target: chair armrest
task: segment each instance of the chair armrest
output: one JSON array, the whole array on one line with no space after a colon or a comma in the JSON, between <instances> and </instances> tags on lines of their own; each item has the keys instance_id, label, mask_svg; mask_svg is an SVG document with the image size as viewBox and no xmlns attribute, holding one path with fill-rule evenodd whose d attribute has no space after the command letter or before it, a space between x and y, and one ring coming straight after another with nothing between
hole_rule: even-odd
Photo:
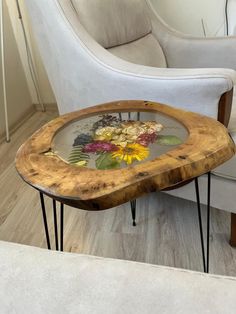
<instances>
[{"instance_id":1,"label":"chair armrest","mask_svg":"<svg viewBox=\"0 0 236 314\"><path fill-rule=\"evenodd\" d=\"M203 38L199 38L183 34L171 28L159 17L149 0L147 2L149 9L148 11L151 18L153 30L153 34L158 40L162 47L167 61L168 67L176 68L209 68L213 67L222 68L227 68L236 70L236 37L223 37Z\"/></svg>"}]
</instances>

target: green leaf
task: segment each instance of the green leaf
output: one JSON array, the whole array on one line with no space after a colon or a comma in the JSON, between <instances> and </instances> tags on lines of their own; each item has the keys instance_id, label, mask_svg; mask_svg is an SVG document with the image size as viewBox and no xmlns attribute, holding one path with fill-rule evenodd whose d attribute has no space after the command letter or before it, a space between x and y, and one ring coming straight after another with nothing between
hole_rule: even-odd
<instances>
[{"instance_id":1,"label":"green leaf","mask_svg":"<svg viewBox=\"0 0 236 314\"><path fill-rule=\"evenodd\" d=\"M158 137L156 141L157 144L162 145L178 145L182 143L182 141L179 137L172 135L158 135Z\"/></svg>"},{"instance_id":2,"label":"green leaf","mask_svg":"<svg viewBox=\"0 0 236 314\"><path fill-rule=\"evenodd\" d=\"M96 160L96 168L101 170L112 169L119 168L120 166L119 162L115 159L113 159L111 154L109 153L103 153L105 154L100 154L100 155Z\"/></svg>"},{"instance_id":3,"label":"green leaf","mask_svg":"<svg viewBox=\"0 0 236 314\"><path fill-rule=\"evenodd\" d=\"M79 146L74 146L68 158L68 163L73 164L81 165L80 164L80 162L86 161L87 162L82 164L86 166L89 159L89 155L83 152L83 146L81 145L77 145Z\"/></svg>"}]
</instances>

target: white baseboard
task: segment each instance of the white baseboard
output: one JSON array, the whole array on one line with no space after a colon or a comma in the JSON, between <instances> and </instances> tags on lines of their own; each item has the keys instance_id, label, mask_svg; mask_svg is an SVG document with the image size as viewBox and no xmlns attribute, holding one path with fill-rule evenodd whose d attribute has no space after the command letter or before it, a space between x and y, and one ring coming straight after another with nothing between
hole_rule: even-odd
<instances>
[{"instance_id":1,"label":"white baseboard","mask_svg":"<svg viewBox=\"0 0 236 314\"><path fill-rule=\"evenodd\" d=\"M11 125L9 131L11 136L11 134L12 134L23 124L37 111L42 111L42 109L40 105L38 104L32 104L28 110L23 113L15 123ZM50 104L45 104L45 111L52 112L58 112L57 104L55 103L48 103ZM5 131L4 133L0 133L0 143L4 142L6 138L6 136Z\"/></svg>"},{"instance_id":2,"label":"white baseboard","mask_svg":"<svg viewBox=\"0 0 236 314\"><path fill-rule=\"evenodd\" d=\"M48 104L44 104L45 110L46 111L54 112L58 112L58 108L56 103L46 103ZM42 111L42 108L40 104L34 104L36 111Z\"/></svg>"},{"instance_id":3,"label":"white baseboard","mask_svg":"<svg viewBox=\"0 0 236 314\"><path fill-rule=\"evenodd\" d=\"M26 121L36 112L35 107L34 105L31 105L30 108L25 111L19 118L16 122L11 125L10 126L9 131L10 135L12 134ZM4 142L6 138L6 134L5 132L0 134L0 143Z\"/></svg>"}]
</instances>

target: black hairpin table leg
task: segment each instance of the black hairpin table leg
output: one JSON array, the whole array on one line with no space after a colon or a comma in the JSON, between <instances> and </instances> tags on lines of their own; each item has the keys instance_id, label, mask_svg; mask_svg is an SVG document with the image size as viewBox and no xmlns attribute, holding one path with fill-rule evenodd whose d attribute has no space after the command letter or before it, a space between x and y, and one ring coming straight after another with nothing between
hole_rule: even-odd
<instances>
[{"instance_id":1,"label":"black hairpin table leg","mask_svg":"<svg viewBox=\"0 0 236 314\"><path fill-rule=\"evenodd\" d=\"M211 206L210 208L211 194L211 174L209 171L208 176L208 180L207 197L207 252L206 269L207 274L209 271L209 250L210 232L210 212Z\"/></svg>"},{"instance_id":2,"label":"black hairpin table leg","mask_svg":"<svg viewBox=\"0 0 236 314\"><path fill-rule=\"evenodd\" d=\"M65 204L61 203L60 212L60 250L63 251L63 247L64 235L64 205Z\"/></svg>"},{"instance_id":3,"label":"black hairpin table leg","mask_svg":"<svg viewBox=\"0 0 236 314\"><path fill-rule=\"evenodd\" d=\"M55 244L56 250L59 250L58 239L58 234L57 219L57 215L56 200L53 199L53 209L54 225L55 240Z\"/></svg>"},{"instance_id":4,"label":"black hairpin table leg","mask_svg":"<svg viewBox=\"0 0 236 314\"><path fill-rule=\"evenodd\" d=\"M132 217L132 219L133 223L132 221L133 226L136 226L136 199L131 201L130 200L131 211ZM137 121L141 120L140 119L140 112L137 112ZM129 114L129 120L130 118L130 112Z\"/></svg>"},{"instance_id":5,"label":"black hairpin table leg","mask_svg":"<svg viewBox=\"0 0 236 314\"><path fill-rule=\"evenodd\" d=\"M209 271L209 251L210 231L210 209L211 191L211 172L207 173L208 180L207 185L207 231L206 238L207 236L206 243L206 259L205 256L205 252L204 241L202 225L201 208L199 192L198 178L195 178L195 187L197 202L198 211L199 225L200 234L202 251L203 263L204 272L208 273Z\"/></svg>"},{"instance_id":6,"label":"black hairpin table leg","mask_svg":"<svg viewBox=\"0 0 236 314\"><path fill-rule=\"evenodd\" d=\"M45 207L45 205L43 193L40 192L40 196L41 206L43 218L45 232L47 244L48 249L51 249L50 240L48 228L47 219Z\"/></svg>"},{"instance_id":7,"label":"black hairpin table leg","mask_svg":"<svg viewBox=\"0 0 236 314\"><path fill-rule=\"evenodd\" d=\"M204 245L203 229L202 226L201 208L200 200L199 189L198 178L195 178L195 187L197 203L198 213L199 227L201 243L202 255L203 263L203 267L205 273L206 271L205 252Z\"/></svg>"},{"instance_id":8,"label":"black hairpin table leg","mask_svg":"<svg viewBox=\"0 0 236 314\"><path fill-rule=\"evenodd\" d=\"M133 226L136 226L136 199L131 201L130 202L131 208L131 212L132 216Z\"/></svg>"},{"instance_id":9,"label":"black hairpin table leg","mask_svg":"<svg viewBox=\"0 0 236 314\"><path fill-rule=\"evenodd\" d=\"M56 200L53 199L53 220L54 224L55 242L55 246L56 250L59 250L59 242L60 244L60 251L63 251L64 230L64 204L60 203L60 237L58 237L58 233L57 214L57 209ZM42 192L40 192L40 196L41 206L43 218L45 233L47 244L48 249L51 249L50 237L49 234L47 218L45 204L44 200L44 196Z\"/></svg>"}]
</instances>

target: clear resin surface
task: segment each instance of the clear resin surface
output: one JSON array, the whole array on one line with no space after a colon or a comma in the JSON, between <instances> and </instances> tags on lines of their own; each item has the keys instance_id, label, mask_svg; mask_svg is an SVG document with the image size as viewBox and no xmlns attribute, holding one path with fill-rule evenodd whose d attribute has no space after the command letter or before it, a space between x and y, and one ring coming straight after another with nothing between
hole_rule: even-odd
<instances>
[{"instance_id":1,"label":"clear resin surface","mask_svg":"<svg viewBox=\"0 0 236 314\"><path fill-rule=\"evenodd\" d=\"M148 112L123 112L119 113L111 113L94 116L73 122L67 125L56 134L53 140L52 151L65 161L78 167L86 167L103 170L108 169L122 168L155 159L159 156L168 152L184 142L188 138L188 133L185 127L177 121L166 115Z\"/></svg>"}]
</instances>

